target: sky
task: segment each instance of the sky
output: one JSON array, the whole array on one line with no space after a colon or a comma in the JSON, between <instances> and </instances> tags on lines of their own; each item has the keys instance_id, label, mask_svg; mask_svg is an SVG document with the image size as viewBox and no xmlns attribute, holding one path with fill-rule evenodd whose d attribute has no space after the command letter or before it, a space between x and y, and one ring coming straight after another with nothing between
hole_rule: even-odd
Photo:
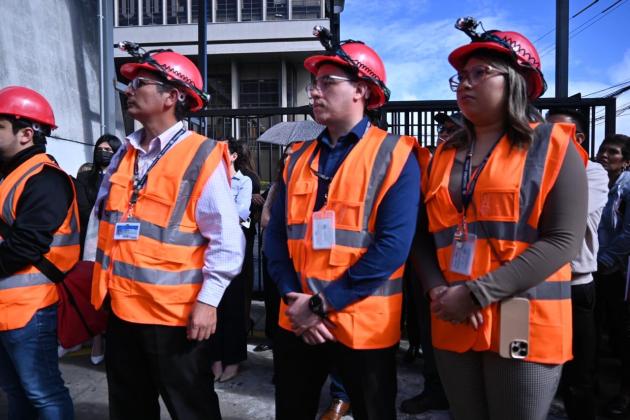
<instances>
[{"instance_id":1,"label":"sky","mask_svg":"<svg viewBox=\"0 0 630 420\"><path fill-rule=\"evenodd\" d=\"M473 16L482 22L486 30L496 29L520 32L533 41L541 57L543 72L549 87L544 97L553 97L555 90L555 0L346 0L341 19L341 38L360 40L374 48L385 62L388 84L392 92L392 100L412 100L455 99L455 94L448 88L448 78L456 72L447 61L448 53L471 40L453 26L458 17ZM630 82L630 0L599 0L592 7L570 20L569 79L569 95L580 92L583 96L623 82ZM617 132L630 135L630 109L617 118ZM570 0L569 15L573 15L594 0ZM617 109L630 104L630 91L617 97ZM599 125L596 135L598 144L603 136L603 125ZM589 97L596 97L613 91L613 89Z\"/></svg>"}]
</instances>

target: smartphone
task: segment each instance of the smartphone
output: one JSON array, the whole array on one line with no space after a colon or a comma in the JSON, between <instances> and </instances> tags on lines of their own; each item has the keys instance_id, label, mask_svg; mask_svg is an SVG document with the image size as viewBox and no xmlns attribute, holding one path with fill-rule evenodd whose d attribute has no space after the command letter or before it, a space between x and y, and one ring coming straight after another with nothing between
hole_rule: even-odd
<instances>
[{"instance_id":1,"label":"smartphone","mask_svg":"<svg viewBox=\"0 0 630 420\"><path fill-rule=\"evenodd\" d=\"M529 327L530 303L528 299L516 297L504 300L500 304L499 310L500 320L499 333L500 345L499 352L501 357L515 359L522 359L526 358L529 352Z\"/></svg>"}]
</instances>

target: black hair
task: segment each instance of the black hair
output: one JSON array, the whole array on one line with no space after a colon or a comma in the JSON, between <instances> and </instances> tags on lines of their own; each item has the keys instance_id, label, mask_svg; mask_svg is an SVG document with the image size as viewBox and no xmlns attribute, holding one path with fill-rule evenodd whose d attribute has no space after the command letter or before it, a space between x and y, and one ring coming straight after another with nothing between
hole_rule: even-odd
<instances>
[{"instance_id":1,"label":"black hair","mask_svg":"<svg viewBox=\"0 0 630 420\"><path fill-rule=\"evenodd\" d=\"M189 106L189 98L182 91L181 86L176 85L166 80L161 77L163 85L156 85L159 93L167 93L174 89L176 89L179 93L178 98L176 102L175 109L175 117L178 122L184 119L188 110ZM182 101L179 100L179 95L183 95L181 94L185 95L185 99Z\"/></svg>"},{"instance_id":2,"label":"black hair","mask_svg":"<svg viewBox=\"0 0 630 420\"><path fill-rule=\"evenodd\" d=\"M16 118L15 116L3 114L2 117L6 119L10 122L12 126L12 130L14 135L24 128L30 128L34 130L33 139L33 145L46 145L47 143L46 137L50 135L51 131L50 127L42 124L34 122L30 120L22 118ZM38 125L40 129L35 129L34 124Z\"/></svg>"},{"instance_id":3,"label":"black hair","mask_svg":"<svg viewBox=\"0 0 630 420\"><path fill-rule=\"evenodd\" d=\"M588 123L588 117L585 113L578 109L568 108L552 108L547 112L546 116L547 118L553 115L563 115L567 116L572 120L576 127L577 132L582 134L587 135Z\"/></svg>"},{"instance_id":4,"label":"black hair","mask_svg":"<svg viewBox=\"0 0 630 420\"><path fill-rule=\"evenodd\" d=\"M622 154L622 158L626 161L630 161L630 137L622 134L613 134L605 137L600 146L601 147L608 144L620 147Z\"/></svg>"},{"instance_id":5,"label":"black hair","mask_svg":"<svg viewBox=\"0 0 630 420\"><path fill-rule=\"evenodd\" d=\"M109 134L104 134L96 140L93 151L93 162L95 162L96 158L96 151L99 145L103 143L107 142L112 149L114 153L120 148L122 144L120 140L115 135ZM98 183L99 175L101 170L100 166L93 163L87 176L88 180L88 185L85 187L88 189L90 194L95 196L99 187Z\"/></svg>"}]
</instances>

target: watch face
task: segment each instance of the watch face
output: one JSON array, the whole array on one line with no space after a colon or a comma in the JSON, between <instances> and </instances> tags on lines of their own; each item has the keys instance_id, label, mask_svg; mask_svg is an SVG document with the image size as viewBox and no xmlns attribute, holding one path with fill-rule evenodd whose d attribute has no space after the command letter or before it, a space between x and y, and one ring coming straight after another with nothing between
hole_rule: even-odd
<instances>
[{"instance_id":1,"label":"watch face","mask_svg":"<svg viewBox=\"0 0 630 420\"><path fill-rule=\"evenodd\" d=\"M323 312L322 303L321 297L317 295L313 295L309 300L309 307L311 311L320 316Z\"/></svg>"}]
</instances>

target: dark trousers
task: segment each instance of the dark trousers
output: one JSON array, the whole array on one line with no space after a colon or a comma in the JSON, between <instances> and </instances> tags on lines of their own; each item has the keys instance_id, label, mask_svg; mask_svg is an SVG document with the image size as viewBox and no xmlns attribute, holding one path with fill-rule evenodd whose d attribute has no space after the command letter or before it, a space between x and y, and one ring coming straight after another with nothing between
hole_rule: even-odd
<instances>
[{"instance_id":1,"label":"dark trousers","mask_svg":"<svg viewBox=\"0 0 630 420\"><path fill-rule=\"evenodd\" d=\"M596 284L592 282L584 285L575 285L571 287L573 331L573 359L564 365L560 384L560 388L568 417L572 420L592 420L596 419L595 388L596 350L597 335L595 321Z\"/></svg>"},{"instance_id":2,"label":"dark trousers","mask_svg":"<svg viewBox=\"0 0 630 420\"><path fill-rule=\"evenodd\" d=\"M624 299L625 287L625 279L621 271L608 274L598 274L595 276L597 291L596 317L599 335L604 331L609 334L611 346L616 356L620 358L622 363L621 380L621 384L622 390L626 393L630 393L630 353L627 348L630 348L630 316L629 312L630 306Z\"/></svg>"},{"instance_id":3,"label":"dark trousers","mask_svg":"<svg viewBox=\"0 0 630 420\"><path fill-rule=\"evenodd\" d=\"M251 310L251 302L254 283L254 250L256 231L256 227L252 221L253 226L249 229L243 229L246 240L245 254L241 274L243 276L244 288L244 316L243 318L245 331L248 331L252 327L250 314Z\"/></svg>"},{"instance_id":4,"label":"dark trousers","mask_svg":"<svg viewBox=\"0 0 630 420\"><path fill-rule=\"evenodd\" d=\"M245 285L246 277L242 271L238 276L234 277L227 288L222 298L217 311L217 322L216 331L211 341L211 357L212 361L220 361L225 365L230 365L239 363L247 359L247 335L245 311Z\"/></svg>"},{"instance_id":5,"label":"dark trousers","mask_svg":"<svg viewBox=\"0 0 630 420\"><path fill-rule=\"evenodd\" d=\"M280 303L280 298L278 290L267 269L267 259L263 252L262 254L263 262L263 284L264 292L265 314L265 335L269 340L273 340L274 332L278 328L278 323Z\"/></svg>"},{"instance_id":6,"label":"dark trousers","mask_svg":"<svg viewBox=\"0 0 630 420\"><path fill-rule=\"evenodd\" d=\"M107 338L106 367L109 392L109 402L110 418L114 420L159 420L161 415L157 396L161 396L173 420L221 420L218 398L213 388L208 341L199 342L187 340L185 327L176 327L131 323L120 319L112 313L108 321Z\"/></svg>"},{"instance_id":7,"label":"dark trousers","mask_svg":"<svg viewBox=\"0 0 630 420\"><path fill-rule=\"evenodd\" d=\"M321 389L332 367L336 368L349 396L353 412L353 417L358 420L388 420L396 418L395 400L397 391L396 368L395 358L396 346L383 349L369 350L353 350L339 343L328 342L324 344L313 346L307 345L302 339L291 332L278 328L274 337L274 346L276 385L276 420L311 420L316 417Z\"/></svg>"},{"instance_id":8,"label":"dark trousers","mask_svg":"<svg viewBox=\"0 0 630 420\"><path fill-rule=\"evenodd\" d=\"M415 289L420 289L419 284L413 284L418 282L412 268L411 263L407 263L404 271L403 280L403 315L400 321L405 325L401 325L401 329L406 331L410 347L417 347L421 345L418 308L416 302L417 299L414 297L414 293L420 293L420 291Z\"/></svg>"},{"instance_id":9,"label":"dark trousers","mask_svg":"<svg viewBox=\"0 0 630 420\"><path fill-rule=\"evenodd\" d=\"M441 396L446 400L446 396L438 371L435 355L434 348L432 344L431 328L430 305L429 301L424 293L420 293L418 301L419 305L420 319L420 341L423 351L423 366L422 373L424 377L424 388L423 393Z\"/></svg>"}]
</instances>

